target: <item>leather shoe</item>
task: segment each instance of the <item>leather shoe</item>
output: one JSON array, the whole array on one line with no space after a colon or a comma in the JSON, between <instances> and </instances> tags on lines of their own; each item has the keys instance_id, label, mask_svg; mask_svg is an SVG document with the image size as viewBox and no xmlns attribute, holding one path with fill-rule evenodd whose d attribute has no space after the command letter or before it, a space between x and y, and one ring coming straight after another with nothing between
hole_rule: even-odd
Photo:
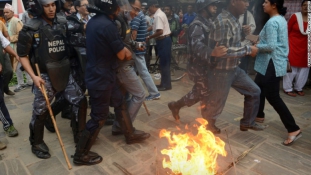
<instances>
[{"instance_id":1,"label":"leather shoe","mask_svg":"<svg viewBox=\"0 0 311 175\"><path fill-rule=\"evenodd\" d=\"M163 86L160 85L156 85L157 88L161 88Z\"/></svg>"},{"instance_id":2,"label":"leather shoe","mask_svg":"<svg viewBox=\"0 0 311 175\"><path fill-rule=\"evenodd\" d=\"M206 129L210 131L214 134L220 134L221 132L221 131L217 126L216 128L215 122L216 124L216 119L209 119L207 120L208 122L208 126L207 124Z\"/></svg>"},{"instance_id":3,"label":"leather shoe","mask_svg":"<svg viewBox=\"0 0 311 175\"><path fill-rule=\"evenodd\" d=\"M5 95L15 95L15 93L10 90L7 91L3 93L7 94Z\"/></svg>"},{"instance_id":4,"label":"leather shoe","mask_svg":"<svg viewBox=\"0 0 311 175\"><path fill-rule=\"evenodd\" d=\"M149 138L150 136L150 134L143 131L137 130L134 131L134 132L124 137L126 137L126 143L128 144L139 143Z\"/></svg>"},{"instance_id":5,"label":"leather shoe","mask_svg":"<svg viewBox=\"0 0 311 175\"><path fill-rule=\"evenodd\" d=\"M162 91L171 90L172 88L159 87L158 90L158 91Z\"/></svg>"},{"instance_id":6,"label":"leather shoe","mask_svg":"<svg viewBox=\"0 0 311 175\"><path fill-rule=\"evenodd\" d=\"M268 125L260 125L256 123L255 124L246 126L242 125L240 125L240 130L243 131L248 131L248 129L254 130L257 131L261 131L268 127Z\"/></svg>"}]
</instances>

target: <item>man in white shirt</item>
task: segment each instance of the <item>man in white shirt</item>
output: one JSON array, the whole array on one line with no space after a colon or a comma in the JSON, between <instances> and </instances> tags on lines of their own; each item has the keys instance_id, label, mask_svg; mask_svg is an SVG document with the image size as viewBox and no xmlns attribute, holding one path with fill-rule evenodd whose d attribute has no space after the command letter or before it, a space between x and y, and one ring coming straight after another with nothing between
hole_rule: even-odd
<instances>
[{"instance_id":1,"label":"man in white shirt","mask_svg":"<svg viewBox=\"0 0 311 175\"><path fill-rule=\"evenodd\" d=\"M161 91L171 90L172 89L171 80L170 70L171 56L171 51L172 41L170 37L171 32L170 29L169 25L168 20L164 12L159 8L159 4L157 0L150 0L148 4L148 9L151 14L154 14L154 21L153 28L154 34L151 34L153 35L147 37L147 40L154 38L156 39L156 42L158 51L158 55L160 59L160 63L161 81L160 85L157 85L158 90Z\"/></svg>"}]
</instances>

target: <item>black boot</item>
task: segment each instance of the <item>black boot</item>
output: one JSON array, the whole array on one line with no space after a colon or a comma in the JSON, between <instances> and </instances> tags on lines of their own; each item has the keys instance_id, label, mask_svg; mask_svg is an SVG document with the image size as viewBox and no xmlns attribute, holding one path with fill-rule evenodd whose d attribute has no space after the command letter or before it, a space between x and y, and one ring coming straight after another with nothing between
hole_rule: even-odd
<instances>
[{"instance_id":1,"label":"black boot","mask_svg":"<svg viewBox=\"0 0 311 175\"><path fill-rule=\"evenodd\" d=\"M116 117L115 114L114 114L110 112L109 111L109 115L105 123L105 125L113 125L114 122Z\"/></svg>"},{"instance_id":2,"label":"black boot","mask_svg":"<svg viewBox=\"0 0 311 175\"><path fill-rule=\"evenodd\" d=\"M47 116L37 116L37 118L33 127L31 124L29 125L30 131L30 137L29 139L32 146L32 151L38 158L45 159L50 158L51 156L49 153L49 149L43 140L44 130L44 118Z\"/></svg>"},{"instance_id":3,"label":"black boot","mask_svg":"<svg viewBox=\"0 0 311 175\"><path fill-rule=\"evenodd\" d=\"M207 124L206 129L210 131L214 134L220 134L221 132L221 131L217 126L216 128L215 122L216 124L216 119L209 119L207 120L208 122L208 126Z\"/></svg>"},{"instance_id":4,"label":"black boot","mask_svg":"<svg viewBox=\"0 0 311 175\"><path fill-rule=\"evenodd\" d=\"M80 137L80 133L85 129L86 122L87 108L87 100L88 99L84 98L80 101L78 108L77 106L73 106L73 109L76 110L72 113L76 113L71 119L71 125L73 133L74 138L74 142L77 143L78 143L79 137ZM77 109L77 112L76 111Z\"/></svg>"},{"instance_id":5,"label":"black boot","mask_svg":"<svg viewBox=\"0 0 311 175\"><path fill-rule=\"evenodd\" d=\"M65 108L63 107L68 105L68 104L67 100L62 96L61 96L57 98L56 99L53 103L52 102L51 108L53 112L53 114L56 120L56 115L57 115ZM47 130L51 131L49 132L55 133L55 129L51 118L49 114L48 114L47 118L44 124Z\"/></svg>"},{"instance_id":6,"label":"black boot","mask_svg":"<svg viewBox=\"0 0 311 175\"><path fill-rule=\"evenodd\" d=\"M73 109L72 105L68 104L68 106L65 106L61 112L61 117L67 119L71 120L74 116L74 114L72 112L72 107Z\"/></svg>"},{"instance_id":7,"label":"black boot","mask_svg":"<svg viewBox=\"0 0 311 175\"><path fill-rule=\"evenodd\" d=\"M75 153L73 157L73 162L77 165L94 165L99 163L102 162L102 157L96 153L92 152L90 152L90 149L94 143L99 132L96 131L101 129L97 129L92 136L90 136L90 132L86 130L82 131L80 137L78 144L76 145L76 149Z\"/></svg>"},{"instance_id":8,"label":"black boot","mask_svg":"<svg viewBox=\"0 0 311 175\"><path fill-rule=\"evenodd\" d=\"M143 131L137 130L133 127L132 122L129 116L125 103L124 102L120 110L116 110L115 112L116 118L124 135L126 139L126 143L129 144L142 142L150 137L150 134Z\"/></svg>"},{"instance_id":9,"label":"black boot","mask_svg":"<svg viewBox=\"0 0 311 175\"><path fill-rule=\"evenodd\" d=\"M179 121L180 120L179 111L181 108L185 106L185 103L183 98L181 98L181 99L175 102L176 101L173 101L169 103L168 104L169 109L171 110L172 114L176 121Z\"/></svg>"}]
</instances>

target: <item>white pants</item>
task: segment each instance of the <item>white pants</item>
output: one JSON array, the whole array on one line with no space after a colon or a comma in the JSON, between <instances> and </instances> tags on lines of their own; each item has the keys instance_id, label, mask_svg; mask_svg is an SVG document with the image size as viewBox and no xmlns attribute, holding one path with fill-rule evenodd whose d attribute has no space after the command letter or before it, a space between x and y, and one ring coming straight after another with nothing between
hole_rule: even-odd
<instances>
[{"instance_id":1,"label":"white pants","mask_svg":"<svg viewBox=\"0 0 311 175\"><path fill-rule=\"evenodd\" d=\"M21 66L22 66L20 62L17 63L16 71L17 83L18 83L17 86L18 87L25 84L24 83L23 71L20 70ZM24 72L26 76L27 82L25 83L29 84L32 84L32 80L28 73Z\"/></svg>"},{"instance_id":2,"label":"white pants","mask_svg":"<svg viewBox=\"0 0 311 175\"><path fill-rule=\"evenodd\" d=\"M292 70L292 72L291 73L287 73L283 78L283 87L284 91L289 92L293 91L293 89L296 91L302 91L302 89L306 83L307 82L309 70L311 68L306 67L300 68L302 67L297 67L291 66ZM294 85L294 89L293 86L293 80L295 80Z\"/></svg>"}]
</instances>

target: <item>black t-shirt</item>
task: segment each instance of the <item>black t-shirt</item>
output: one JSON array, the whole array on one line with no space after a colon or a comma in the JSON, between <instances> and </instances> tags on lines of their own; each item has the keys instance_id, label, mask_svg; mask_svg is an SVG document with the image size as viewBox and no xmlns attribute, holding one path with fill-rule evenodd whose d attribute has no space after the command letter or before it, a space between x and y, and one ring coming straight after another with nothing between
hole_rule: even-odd
<instances>
[{"instance_id":1,"label":"black t-shirt","mask_svg":"<svg viewBox=\"0 0 311 175\"><path fill-rule=\"evenodd\" d=\"M116 23L107 16L103 14L99 14L95 16L88 22L86 30L86 36L87 60L85 80L88 89L97 90L104 90L110 87L115 83L116 79L116 69L118 68L117 57L117 53L121 51L125 47L120 36L117 28Z\"/></svg>"}]
</instances>

